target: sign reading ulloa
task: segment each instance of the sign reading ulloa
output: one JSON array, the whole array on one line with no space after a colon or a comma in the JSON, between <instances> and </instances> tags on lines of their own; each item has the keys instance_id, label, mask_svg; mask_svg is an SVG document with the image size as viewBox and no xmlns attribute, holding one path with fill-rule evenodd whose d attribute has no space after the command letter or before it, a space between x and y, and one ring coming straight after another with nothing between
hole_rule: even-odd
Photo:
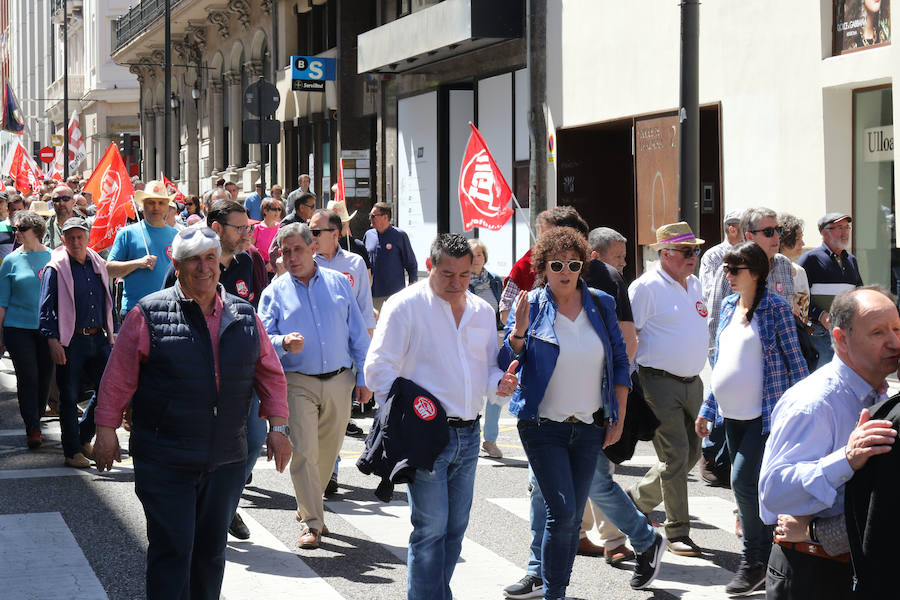
<instances>
[{"instance_id":1,"label":"sign reading ulloa","mask_svg":"<svg viewBox=\"0 0 900 600\"><path fill-rule=\"evenodd\" d=\"M892 161L894 157L894 134L892 125L887 125L873 128L865 129L864 151L863 157L865 162L879 162Z\"/></svg>"}]
</instances>

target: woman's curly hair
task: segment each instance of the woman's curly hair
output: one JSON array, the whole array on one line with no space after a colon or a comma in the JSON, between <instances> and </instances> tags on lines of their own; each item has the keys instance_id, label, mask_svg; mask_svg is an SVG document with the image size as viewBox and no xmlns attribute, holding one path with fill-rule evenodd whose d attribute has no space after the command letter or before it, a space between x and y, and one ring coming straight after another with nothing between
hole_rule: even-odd
<instances>
[{"instance_id":1,"label":"woman's curly hair","mask_svg":"<svg viewBox=\"0 0 900 600\"><path fill-rule=\"evenodd\" d=\"M537 276L537 280L540 284L544 283L543 274L552 256L558 256L570 251L577 254L579 260L583 261L582 274L587 266L588 254L588 246L586 238L578 231L569 227L554 227L541 234L532 252L532 270Z\"/></svg>"}]
</instances>

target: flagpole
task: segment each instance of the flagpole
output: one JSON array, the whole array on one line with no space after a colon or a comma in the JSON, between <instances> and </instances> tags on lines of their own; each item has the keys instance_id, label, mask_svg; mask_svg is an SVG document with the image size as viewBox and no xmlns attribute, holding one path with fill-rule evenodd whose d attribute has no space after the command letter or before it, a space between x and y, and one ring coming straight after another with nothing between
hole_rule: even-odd
<instances>
[{"instance_id":1,"label":"flagpole","mask_svg":"<svg viewBox=\"0 0 900 600\"><path fill-rule=\"evenodd\" d=\"M526 222L526 226L530 235L531 241L533 246L536 242L535 234L531 227L530 222ZM517 209L522 209L522 208L513 192L512 197L514 202ZM516 222L514 217L513 222L513 230L515 231Z\"/></svg>"},{"instance_id":2,"label":"flagpole","mask_svg":"<svg viewBox=\"0 0 900 600\"><path fill-rule=\"evenodd\" d=\"M69 175L69 159L68 155L69 151L69 124L65 117L69 117L68 111L69 107L68 82L68 21L67 17L68 7L68 0L63 0L63 106L63 115L62 119L64 131L63 181L67 180Z\"/></svg>"},{"instance_id":3,"label":"flagpole","mask_svg":"<svg viewBox=\"0 0 900 600\"><path fill-rule=\"evenodd\" d=\"M145 227L139 227L143 238L147 255L150 255L150 252L148 242L144 228ZM139 225L141 224L142 220L141 214L138 210L136 203L132 196L131 200Z\"/></svg>"}]
</instances>

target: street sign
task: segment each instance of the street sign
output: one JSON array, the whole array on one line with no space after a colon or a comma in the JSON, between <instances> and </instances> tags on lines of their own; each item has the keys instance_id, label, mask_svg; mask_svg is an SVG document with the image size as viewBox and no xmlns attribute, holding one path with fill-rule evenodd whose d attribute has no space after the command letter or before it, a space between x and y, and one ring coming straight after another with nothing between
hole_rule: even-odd
<instances>
[{"instance_id":1,"label":"street sign","mask_svg":"<svg viewBox=\"0 0 900 600\"><path fill-rule=\"evenodd\" d=\"M292 70L292 91L325 91L325 81L336 81L337 67L337 60L333 58L298 56L291 56Z\"/></svg>"},{"instance_id":2,"label":"street sign","mask_svg":"<svg viewBox=\"0 0 900 600\"><path fill-rule=\"evenodd\" d=\"M55 156L55 151L51 146L46 146L40 149L39 154L40 160L45 163L50 164L53 160Z\"/></svg>"},{"instance_id":3,"label":"street sign","mask_svg":"<svg viewBox=\"0 0 900 600\"><path fill-rule=\"evenodd\" d=\"M275 86L261 78L245 89L243 97L244 99L244 105L249 114L262 117L274 113L280 104L280 94Z\"/></svg>"},{"instance_id":4,"label":"street sign","mask_svg":"<svg viewBox=\"0 0 900 600\"><path fill-rule=\"evenodd\" d=\"M278 144L280 141L280 122L276 120L247 119L243 121L242 132L242 142L245 144Z\"/></svg>"}]
</instances>

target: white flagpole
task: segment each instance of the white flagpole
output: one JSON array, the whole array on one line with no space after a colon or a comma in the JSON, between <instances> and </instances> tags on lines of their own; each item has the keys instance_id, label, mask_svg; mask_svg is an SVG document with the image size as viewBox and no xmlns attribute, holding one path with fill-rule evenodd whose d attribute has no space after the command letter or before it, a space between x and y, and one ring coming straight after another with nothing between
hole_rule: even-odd
<instances>
[{"instance_id":1,"label":"white flagpole","mask_svg":"<svg viewBox=\"0 0 900 600\"><path fill-rule=\"evenodd\" d=\"M150 252L148 242L145 231L143 225L140 228L144 243L147 255L150 255ZM133 206L136 216L138 220L138 224L142 224L143 220L133 197L132 196L131 202Z\"/></svg>"},{"instance_id":2,"label":"white flagpole","mask_svg":"<svg viewBox=\"0 0 900 600\"><path fill-rule=\"evenodd\" d=\"M528 230L532 244L533 246L536 242L536 238L535 233L532 229L529 222L525 222L526 226ZM512 197L514 202L517 209L522 209L522 208L513 192ZM513 220L513 227L517 226L516 225L515 217ZM516 210L514 216L518 213Z\"/></svg>"}]
</instances>

